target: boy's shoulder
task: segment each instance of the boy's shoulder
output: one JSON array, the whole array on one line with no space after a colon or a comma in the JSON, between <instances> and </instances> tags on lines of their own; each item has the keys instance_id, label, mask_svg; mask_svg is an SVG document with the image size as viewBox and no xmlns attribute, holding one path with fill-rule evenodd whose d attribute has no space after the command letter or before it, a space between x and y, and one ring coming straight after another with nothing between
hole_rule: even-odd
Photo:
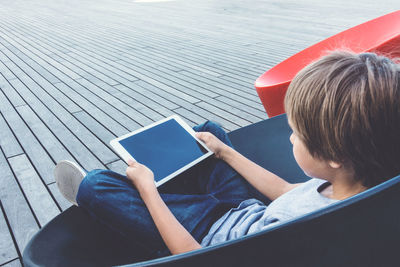
<instances>
[{"instance_id":1,"label":"boy's shoulder","mask_svg":"<svg viewBox=\"0 0 400 267\"><path fill-rule=\"evenodd\" d=\"M321 194L321 191L325 188L330 185L329 183L324 180L313 178L308 181L303 183L286 193L281 196L272 202L267 208L266 212L270 213L274 213L285 214L293 218L323 207L336 202L338 200L328 198Z\"/></svg>"}]
</instances>

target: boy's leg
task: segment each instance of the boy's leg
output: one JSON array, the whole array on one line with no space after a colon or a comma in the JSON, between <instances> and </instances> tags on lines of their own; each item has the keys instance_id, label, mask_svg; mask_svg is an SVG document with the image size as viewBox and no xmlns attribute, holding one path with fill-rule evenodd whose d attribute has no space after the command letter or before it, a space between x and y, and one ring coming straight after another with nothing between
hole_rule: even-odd
<instances>
[{"instance_id":1,"label":"boy's leg","mask_svg":"<svg viewBox=\"0 0 400 267\"><path fill-rule=\"evenodd\" d=\"M148 253L148 257L158 257L168 255L169 253L147 209L138 192L126 177L111 171L105 170L95 170L88 173L80 185L77 197L78 205L88 211L94 218L133 242L136 247L138 243L143 245L144 253ZM210 226L229 209L238 204L226 205L226 203L220 203L216 198L211 195L192 195L160 194L167 205L178 220L194 237L199 243L208 230Z\"/></svg>"},{"instance_id":2,"label":"boy's leg","mask_svg":"<svg viewBox=\"0 0 400 267\"><path fill-rule=\"evenodd\" d=\"M142 244L149 253L149 257L167 256L169 253L145 205L136 190L126 177L107 170L96 170L88 173L79 188L77 199L79 206L87 210L93 217L133 242ZM184 174L189 176L184 178L195 182L194 186L200 188L201 194L176 194L179 190L174 191L173 188L159 189L161 196L174 215L199 243L206 233L207 234L209 227L231 208L235 207L242 201L249 197L248 183L229 166L224 162L215 158L211 158L196 169ZM212 133L225 143L232 146L225 132L217 125L211 122L207 122L193 128L197 131L208 131Z\"/></svg>"}]
</instances>

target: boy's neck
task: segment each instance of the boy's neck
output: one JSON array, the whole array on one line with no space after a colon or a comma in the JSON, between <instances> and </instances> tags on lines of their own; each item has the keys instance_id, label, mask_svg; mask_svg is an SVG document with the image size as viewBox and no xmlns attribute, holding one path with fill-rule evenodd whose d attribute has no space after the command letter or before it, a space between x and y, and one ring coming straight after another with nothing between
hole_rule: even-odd
<instances>
[{"instance_id":1,"label":"boy's neck","mask_svg":"<svg viewBox=\"0 0 400 267\"><path fill-rule=\"evenodd\" d=\"M368 188L361 184L361 182L356 181L351 177L346 176L348 175L341 175L329 180L327 179L331 184L331 185L325 188L325 189L320 193L326 197L339 200L342 200L350 197L366 190Z\"/></svg>"}]
</instances>

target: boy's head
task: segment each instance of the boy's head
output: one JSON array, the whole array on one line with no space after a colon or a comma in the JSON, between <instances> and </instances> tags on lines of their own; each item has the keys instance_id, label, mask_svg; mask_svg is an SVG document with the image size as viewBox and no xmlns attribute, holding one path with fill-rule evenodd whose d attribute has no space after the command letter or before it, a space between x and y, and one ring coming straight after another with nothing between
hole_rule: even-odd
<instances>
[{"instance_id":1,"label":"boy's head","mask_svg":"<svg viewBox=\"0 0 400 267\"><path fill-rule=\"evenodd\" d=\"M300 138L312 156L329 161L339 162L354 171L354 179L358 180L367 188L400 174L400 67L388 58L371 53L354 54L349 52L336 51L309 65L298 73L289 86L285 100L285 107L288 117Z\"/></svg>"}]
</instances>

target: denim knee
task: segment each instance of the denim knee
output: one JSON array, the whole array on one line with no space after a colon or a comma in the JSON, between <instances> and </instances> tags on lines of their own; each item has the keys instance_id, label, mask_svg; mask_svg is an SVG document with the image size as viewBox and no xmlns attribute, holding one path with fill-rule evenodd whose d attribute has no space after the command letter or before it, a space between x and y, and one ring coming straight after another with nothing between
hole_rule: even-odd
<instances>
[{"instance_id":1,"label":"denim knee","mask_svg":"<svg viewBox=\"0 0 400 267\"><path fill-rule=\"evenodd\" d=\"M224 131L219 123L212 121L209 120L203 123L193 127L193 128L196 132L203 131L212 132L217 131Z\"/></svg>"},{"instance_id":2,"label":"denim knee","mask_svg":"<svg viewBox=\"0 0 400 267\"><path fill-rule=\"evenodd\" d=\"M77 195L76 200L79 206L85 205L90 203L90 200L93 200L96 196L96 189L95 189L98 182L100 176L98 175L104 170L93 170L89 172L88 172L84 179L82 181L79 187Z\"/></svg>"}]
</instances>

